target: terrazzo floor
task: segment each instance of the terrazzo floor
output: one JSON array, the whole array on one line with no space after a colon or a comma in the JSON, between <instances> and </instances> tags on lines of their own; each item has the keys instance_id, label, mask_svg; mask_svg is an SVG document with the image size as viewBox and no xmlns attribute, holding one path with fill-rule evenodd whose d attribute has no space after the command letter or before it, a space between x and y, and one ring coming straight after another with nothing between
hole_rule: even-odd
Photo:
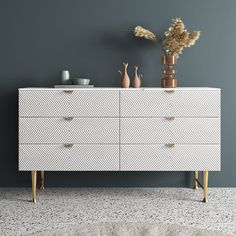
<instances>
[{"instance_id":1,"label":"terrazzo floor","mask_svg":"<svg viewBox=\"0 0 236 236\"><path fill-rule=\"evenodd\" d=\"M185 188L47 188L44 192L38 191L36 204L30 203L31 195L31 188L0 188L0 235L28 235L32 233L72 226L82 223L121 222L155 222L177 224L212 230L219 230L230 235L236 235L236 188L209 188L209 201L207 204L201 203L203 196L202 189L196 190Z\"/></svg>"}]
</instances>

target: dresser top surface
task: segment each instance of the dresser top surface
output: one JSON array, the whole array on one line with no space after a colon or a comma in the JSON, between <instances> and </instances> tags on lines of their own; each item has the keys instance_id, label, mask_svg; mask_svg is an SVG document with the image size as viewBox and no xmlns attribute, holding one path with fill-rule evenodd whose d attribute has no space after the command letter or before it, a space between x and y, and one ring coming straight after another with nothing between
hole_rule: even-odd
<instances>
[{"instance_id":1,"label":"dresser top surface","mask_svg":"<svg viewBox=\"0 0 236 236\"><path fill-rule=\"evenodd\" d=\"M119 90L128 91L132 90L136 91L141 90L141 91L146 90L211 90L209 91L216 90L220 90L220 88L206 87L187 87L169 88L151 87L133 88L129 88L111 87L102 87L84 88L59 88L41 87L27 87L25 88L19 88L20 91L29 90Z\"/></svg>"}]
</instances>

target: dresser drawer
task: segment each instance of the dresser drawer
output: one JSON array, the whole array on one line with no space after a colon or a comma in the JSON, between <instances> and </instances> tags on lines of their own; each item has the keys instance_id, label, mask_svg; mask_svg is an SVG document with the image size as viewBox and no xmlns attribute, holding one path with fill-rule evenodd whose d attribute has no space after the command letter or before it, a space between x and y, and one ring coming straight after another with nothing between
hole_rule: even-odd
<instances>
[{"instance_id":1,"label":"dresser drawer","mask_svg":"<svg viewBox=\"0 0 236 236\"><path fill-rule=\"evenodd\" d=\"M48 143L119 143L119 118L86 118L62 117L60 118L19 118L19 143L37 143L41 144Z\"/></svg>"},{"instance_id":2,"label":"dresser drawer","mask_svg":"<svg viewBox=\"0 0 236 236\"><path fill-rule=\"evenodd\" d=\"M121 145L120 162L120 166L121 170L126 171L183 171L206 170L213 171L220 170L220 145L179 145L179 144L172 147L167 147L164 145Z\"/></svg>"},{"instance_id":3,"label":"dresser drawer","mask_svg":"<svg viewBox=\"0 0 236 236\"><path fill-rule=\"evenodd\" d=\"M24 170L22 171L30 170L71 171L114 171L119 170L119 145L74 145L71 147L64 147L63 144L54 145L50 145L20 144L19 147L19 170Z\"/></svg>"},{"instance_id":4,"label":"dresser drawer","mask_svg":"<svg viewBox=\"0 0 236 236\"><path fill-rule=\"evenodd\" d=\"M169 143L192 144L209 144L213 143L216 144L220 143L220 118L176 118L172 117L152 118L148 118L121 118L120 122L121 138L120 136L121 143L132 144L136 144Z\"/></svg>"},{"instance_id":5,"label":"dresser drawer","mask_svg":"<svg viewBox=\"0 0 236 236\"><path fill-rule=\"evenodd\" d=\"M103 90L37 90L25 90L19 92L19 117L50 117L73 116L84 117L89 116L93 117L100 116L104 116L119 117L119 91Z\"/></svg>"},{"instance_id":6,"label":"dresser drawer","mask_svg":"<svg viewBox=\"0 0 236 236\"><path fill-rule=\"evenodd\" d=\"M176 90L172 93L169 93L164 90L139 90L133 91L121 91L121 103L121 116L126 117L132 116L137 117L166 116L189 117L218 117L220 114L220 90Z\"/></svg>"}]
</instances>

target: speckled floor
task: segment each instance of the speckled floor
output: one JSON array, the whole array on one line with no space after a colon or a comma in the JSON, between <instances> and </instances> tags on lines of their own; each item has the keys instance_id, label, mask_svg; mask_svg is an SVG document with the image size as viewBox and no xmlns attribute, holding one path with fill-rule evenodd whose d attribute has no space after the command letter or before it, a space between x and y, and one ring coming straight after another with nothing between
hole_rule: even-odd
<instances>
[{"instance_id":1,"label":"speckled floor","mask_svg":"<svg viewBox=\"0 0 236 236\"><path fill-rule=\"evenodd\" d=\"M209 188L209 203L205 204L201 202L203 196L201 189L196 190L185 188L49 188L42 192L38 191L38 201L35 205L29 201L31 197L31 189L27 188L0 188L0 235L25 235L36 232L65 227L82 223L117 222L154 222L171 223L211 230L219 230L227 234L236 235L236 188Z\"/></svg>"}]
</instances>

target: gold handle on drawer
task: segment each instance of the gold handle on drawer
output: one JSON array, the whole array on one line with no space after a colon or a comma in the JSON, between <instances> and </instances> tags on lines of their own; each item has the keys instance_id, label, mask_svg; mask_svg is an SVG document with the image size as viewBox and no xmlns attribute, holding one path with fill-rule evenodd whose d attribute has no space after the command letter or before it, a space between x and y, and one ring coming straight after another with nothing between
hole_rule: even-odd
<instances>
[{"instance_id":1,"label":"gold handle on drawer","mask_svg":"<svg viewBox=\"0 0 236 236\"><path fill-rule=\"evenodd\" d=\"M69 143L63 145L65 146L63 147L68 148L72 148L73 146L73 144Z\"/></svg>"},{"instance_id":2,"label":"gold handle on drawer","mask_svg":"<svg viewBox=\"0 0 236 236\"><path fill-rule=\"evenodd\" d=\"M168 143L164 145L168 148L172 148L176 145L172 143Z\"/></svg>"},{"instance_id":3,"label":"gold handle on drawer","mask_svg":"<svg viewBox=\"0 0 236 236\"><path fill-rule=\"evenodd\" d=\"M63 117L65 121L72 121L73 119L73 117Z\"/></svg>"},{"instance_id":4,"label":"gold handle on drawer","mask_svg":"<svg viewBox=\"0 0 236 236\"><path fill-rule=\"evenodd\" d=\"M165 117L165 119L169 121L172 121L176 118L174 117Z\"/></svg>"},{"instance_id":5,"label":"gold handle on drawer","mask_svg":"<svg viewBox=\"0 0 236 236\"><path fill-rule=\"evenodd\" d=\"M73 92L73 90L63 90L64 92L68 94L72 94Z\"/></svg>"},{"instance_id":6,"label":"gold handle on drawer","mask_svg":"<svg viewBox=\"0 0 236 236\"><path fill-rule=\"evenodd\" d=\"M175 90L166 90L164 91L170 94L175 92Z\"/></svg>"}]
</instances>

